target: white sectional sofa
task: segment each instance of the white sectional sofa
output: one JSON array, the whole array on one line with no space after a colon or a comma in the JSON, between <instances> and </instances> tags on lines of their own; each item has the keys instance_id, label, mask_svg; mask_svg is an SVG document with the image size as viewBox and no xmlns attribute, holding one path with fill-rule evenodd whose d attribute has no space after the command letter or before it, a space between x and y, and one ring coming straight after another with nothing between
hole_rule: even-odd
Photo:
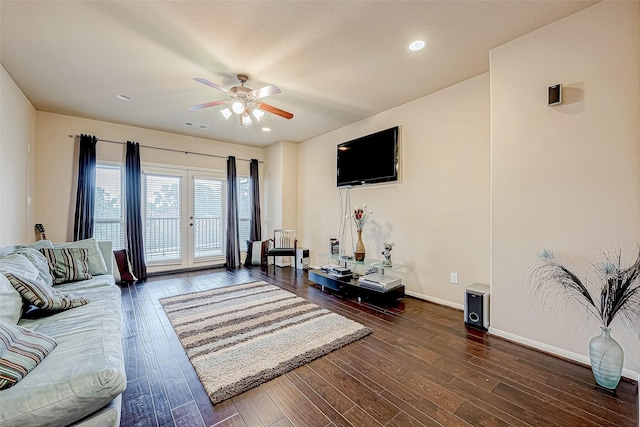
<instances>
[{"instance_id":1,"label":"white sectional sofa","mask_svg":"<svg viewBox=\"0 0 640 427\"><path fill-rule=\"evenodd\" d=\"M21 310L17 325L54 339L58 344L23 378L10 387L0 390L0 427L19 426L118 426L120 421L121 396L127 384L122 343L122 323L121 292L112 275L112 259L111 242L92 242L86 241L89 246L98 243L101 260L94 253L92 261L103 261L99 274L95 274L89 279L59 284L52 283L53 289L90 301L86 304L61 311ZM31 250L18 246L0 248L0 279L5 279L7 272L13 271L17 274L27 274L26 269L19 268L22 256L39 269L40 281L47 279L41 259ZM8 322L16 319L15 296L17 289L12 281L3 280L0 289L0 320ZM26 247L32 249L52 245L47 240ZM72 246L82 246L83 242L75 242Z\"/></svg>"}]
</instances>

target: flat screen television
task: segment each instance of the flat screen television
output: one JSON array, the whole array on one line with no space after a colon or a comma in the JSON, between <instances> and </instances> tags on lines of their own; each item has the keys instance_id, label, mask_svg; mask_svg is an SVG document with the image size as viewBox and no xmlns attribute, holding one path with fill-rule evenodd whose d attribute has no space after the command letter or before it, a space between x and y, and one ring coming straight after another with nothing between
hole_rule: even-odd
<instances>
[{"instance_id":1,"label":"flat screen television","mask_svg":"<svg viewBox=\"0 0 640 427\"><path fill-rule=\"evenodd\" d=\"M399 126L384 130L337 145L337 186L340 187L392 182L398 181L399 165Z\"/></svg>"}]
</instances>

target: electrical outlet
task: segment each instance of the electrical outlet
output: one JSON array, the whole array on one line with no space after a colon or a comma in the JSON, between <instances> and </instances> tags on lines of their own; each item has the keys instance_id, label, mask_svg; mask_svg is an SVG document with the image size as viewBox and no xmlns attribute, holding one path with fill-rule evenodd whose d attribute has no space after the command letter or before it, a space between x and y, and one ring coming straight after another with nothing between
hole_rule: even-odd
<instances>
[{"instance_id":1,"label":"electrical outlet","mask_svg":"<svg viewBox=\"0 0 640 427\"><path fill-rule=\"evenodd\" d=\"M450 282L453 284L458 284L458 277L457 273L453 272L451 272L450 275Z\"/></svg>"}]
</instances>

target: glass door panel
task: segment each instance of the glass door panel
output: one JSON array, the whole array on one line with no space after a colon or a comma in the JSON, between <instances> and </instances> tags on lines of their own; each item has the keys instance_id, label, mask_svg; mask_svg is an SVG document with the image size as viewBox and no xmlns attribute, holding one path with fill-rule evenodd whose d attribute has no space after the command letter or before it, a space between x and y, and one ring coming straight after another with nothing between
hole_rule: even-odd
<instances>
[{"instance_id":1,"label":"glass door panel","mask_svg":"<svg viewBox=\"0 0 640 427\"><path fill-rule=\"evenodd\" d=\"M214 179L198 177L193 177L192 181L193 185L193 215L189 217L192 224L193 260L223 256L225 247L223 212L224 204L224 181L218 179Z\"/></svg>"},{"instance_id":2,"label":"glass door panel","mask_svg":"<svg viewBox=\"0 0 640 427\"><path fill-rule=\"evenodd\" d=\"M144 242L147 262L151 263L158 262L176 262L181 263L183 255L182 191L182 176L163 175L144 173L144 181L145 212L144 219L145 226Z\"/></svg>"}]
</instances>

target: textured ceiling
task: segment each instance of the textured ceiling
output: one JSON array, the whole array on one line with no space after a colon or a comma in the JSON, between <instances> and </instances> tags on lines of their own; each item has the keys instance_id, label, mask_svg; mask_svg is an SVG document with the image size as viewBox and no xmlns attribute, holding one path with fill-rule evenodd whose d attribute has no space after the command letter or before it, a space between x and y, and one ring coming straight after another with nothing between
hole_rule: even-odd
<instances>
[{"instance_id":1,"label":"textured ceiling","mask_svg":"<svg viewBox=\"0 0 640 427\"><path fill-rule=\"evenodd\" d=\"M223 141L263 147L281 140L300 142L405 103L489 70L489 50L598 2L594 1L281 1L0 1L0 62L37 110L71 115ZM201 77L226 87L236 86L236 73L249 74L248 87L256 89L271 83L283 91L263 101L295 114L291 121L267 113L260 126L241 127L236 120L225 121L219 113L220 106L192 112L188 106L226 98L223 93L193 81L193 77ZM407 43L419 38L429 42L421 52L408 52ZM210 125L205 131L182 126L185 120ZM117 101L115 94L130 95L132 102ZM261 126L270 126L272 132L261 132Z\"/></svg>"}]
</instances>

